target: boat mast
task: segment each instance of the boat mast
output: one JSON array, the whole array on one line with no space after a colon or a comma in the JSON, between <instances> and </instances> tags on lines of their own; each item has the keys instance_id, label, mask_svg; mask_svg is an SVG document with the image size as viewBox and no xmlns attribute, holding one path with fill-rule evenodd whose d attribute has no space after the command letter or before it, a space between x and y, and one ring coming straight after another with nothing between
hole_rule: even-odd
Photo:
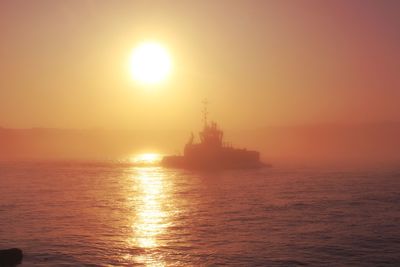
<instances>
[{"instance_id":1,"label":"boat mast","mask_svg":"<svg viewBox=\"0 0 400 267\"><path fill-rule=\"evenodd\" d=\"M203 107L202 113L203 117L203 121L204 127L207 127L208 123L208 103L209 103L207 99L206 98L202 101Z\"/></svg>"}]
</instances>

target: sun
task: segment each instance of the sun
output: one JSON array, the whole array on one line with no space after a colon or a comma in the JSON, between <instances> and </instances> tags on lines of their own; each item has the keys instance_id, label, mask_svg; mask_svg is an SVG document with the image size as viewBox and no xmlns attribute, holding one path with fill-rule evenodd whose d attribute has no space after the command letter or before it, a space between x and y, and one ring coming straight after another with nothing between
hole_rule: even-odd
<instances>
[{"instance_id":1,"label":"sun","mask_svg":"<svg viewBox=\"0 0 400 267\"><path fill-rule=\"evenodd\" d=\"M155 84L159 83L167 78L171 71L171 59L167 49L160 44L155 42L145 42L138 45L133 51L130 60L130 71L133 79L138 82L145 84Z\"/></svg>"}]
</instances>

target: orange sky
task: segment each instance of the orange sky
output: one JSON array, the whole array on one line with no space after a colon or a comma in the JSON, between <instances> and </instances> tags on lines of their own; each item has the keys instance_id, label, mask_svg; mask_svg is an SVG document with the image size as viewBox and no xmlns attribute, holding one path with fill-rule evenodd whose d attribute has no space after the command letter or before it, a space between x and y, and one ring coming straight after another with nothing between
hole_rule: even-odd
<instances>
[{"instance_id":1,"label":"orange sky","mask_svg":"<svg viewBox=\"0 0 400 267\"><path fill-rule=\"evenodd\" d=\"M200 124L201 101L205 96L210 100L212 117L218 120L224 128L236 129L261 127L268 125L286 125L310 123L400 121L400 83L399 79L400 61L400 1L162 1L89 1L0 1L0 8L0 127L37 127L129 129L197 129ZM132 82L127 66L130 53L137 43L149 39L159 41L168 48L174 61L173 75L164 83L150 89Z\"/></svg>"}]
</instances>

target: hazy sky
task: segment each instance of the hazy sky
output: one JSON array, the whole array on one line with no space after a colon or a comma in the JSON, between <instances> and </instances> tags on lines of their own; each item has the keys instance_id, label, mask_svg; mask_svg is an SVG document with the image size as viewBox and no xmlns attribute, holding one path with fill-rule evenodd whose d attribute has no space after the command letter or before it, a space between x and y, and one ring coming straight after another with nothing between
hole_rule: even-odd
<instances>
[{"instance_id":1,"label":"hazy sky","mask_svg":"<svg viewBox=\"0 0 400 267\"><path fill-rule=\"evenodd\" d=\"M226 128L255 128L270 125L284 125L310 123L392 121L400 121L400 1L395 0L275 1L18 1L0 1L0 127L122 128L191 129L200 126L201 99L209 98L211 114ZM128 60L132 50L138 42L152 40L162 43L170 51L174 64L172 76L165 82L154 88L137 85L129 75Z\"/></svg>"}]
</instances>

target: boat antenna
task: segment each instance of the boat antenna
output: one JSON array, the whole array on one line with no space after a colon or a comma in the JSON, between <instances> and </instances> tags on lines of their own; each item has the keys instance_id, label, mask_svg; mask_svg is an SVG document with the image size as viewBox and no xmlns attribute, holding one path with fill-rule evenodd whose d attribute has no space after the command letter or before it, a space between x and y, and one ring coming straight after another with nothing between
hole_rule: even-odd
<instances>
[{"instance_id":1,"label":"boat antenna","mask_svg":"<svg viewBox=\"0 0 400 267\"><path fill-rule=\"evenodd\" d=\"M203 106L203 110L202 111L204 127L206 127L208 123L208 112L209 114L208 109L208 105L209 103L207 99L205 98L202 102Z\"/></svg>"}]
</instances>

